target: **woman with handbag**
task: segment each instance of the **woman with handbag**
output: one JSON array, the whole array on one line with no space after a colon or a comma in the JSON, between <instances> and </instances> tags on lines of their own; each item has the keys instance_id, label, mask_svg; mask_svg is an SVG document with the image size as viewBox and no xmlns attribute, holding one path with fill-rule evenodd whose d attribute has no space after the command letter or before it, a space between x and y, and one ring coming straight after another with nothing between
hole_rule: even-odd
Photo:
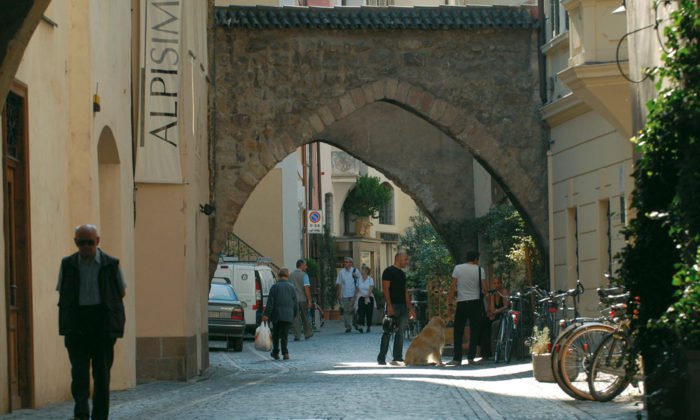
<instances>
[{"instance_id":1,"label":"woman with handbag","mask_svg":"<svg viewBox=\"0 0 700 420\"><path fill-rule=\"evenodd\" d=\"M358 293L357 302L358 324L366 326L366 332L370 332L372 320L373 310L375 307L375 302L373 296L374 282L373 278L369 276L370 270L369 266L363 265L361 268L361 277L358 281ZM361 327L358 331L362 332Z\"/></svg>"},{"instance_id":2,"label":"woman with handbag","mask_svg":"<svg viewBox=\"0 0 700 420\"><path fill-rule=\"evenodd\" d=\"M275 360L280 360L280 346L284 360L289 360L289 354L287 346L289 330L297 315L298 308L296 292L295 286L288 281L289 271L286 267L279 270L279 280L270 289L266 308L262 320L264 322L271 321L273 325L272 333L273 347L271 355Z\"/></svg>"}]
</instances>

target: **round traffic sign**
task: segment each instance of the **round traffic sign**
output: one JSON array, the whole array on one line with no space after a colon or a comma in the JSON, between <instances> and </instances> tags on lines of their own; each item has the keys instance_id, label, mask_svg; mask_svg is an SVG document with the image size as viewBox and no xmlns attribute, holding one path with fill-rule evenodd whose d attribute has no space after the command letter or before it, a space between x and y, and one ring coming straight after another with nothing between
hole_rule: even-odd
<instances>
[{"instance_id":1,"label":"round traffic sign","mask_svg":"<svg viewBox=\"0 0 700 420\"><path fill-rule=\"evenodd\" d=\"M313 211L309 212L309 221L312 223L316 224L321 222L321 213L318 211Z\"/></svg>"}]
</instances>

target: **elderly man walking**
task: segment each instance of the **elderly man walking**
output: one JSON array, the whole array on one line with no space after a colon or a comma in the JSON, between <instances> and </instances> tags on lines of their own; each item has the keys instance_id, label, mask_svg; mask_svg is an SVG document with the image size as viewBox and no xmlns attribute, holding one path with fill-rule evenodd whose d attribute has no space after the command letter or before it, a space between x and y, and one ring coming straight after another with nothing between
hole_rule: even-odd
<instances>
[{"instance_id":1,"label":"elderly man walking","mask_svg":"<svg viewBox=\"0 0 700 420\"><path fill-rule=\"evenodd\" d=\"M109 413L109 393L110 375L116 339L122 337L124 332L125 316L123 301L126 287L119 265L119 260L107 254L98 248L100 240L95 225L79 225L75 230L74 242L79 251L62 259L58 279L57 290L59 294L59 334L65 337L65 343L71 365L71 391L75 402L74 411L74 419L107 420ZM89 403L91 366L94 383L93 405L91 418Z\"/></svg>"},{"instance_id":2,"label":"elderly man walking","mask_svg":"<svg viewBox=\"0 0 700 420\"><path fill-rule=\"evenodd\" d=\"M279 279L271 288L269 292L268 301L262 319L263 323L269 320L273 323L272 335L273 345L271 356L276 360L280 360L280 349L284 360L289 360L288 343L288 331L297 315L299 309L294 286L288 281L289 273L288 268L281 268L278 275Z\"/></svg>"},{"instance_id":3,"label":"elderly man walking","mask_svg":"<svg viewBox=\"0 0 700 420\"><path fill-rule=\"evenodd\" d=\"M361 273L353 266L353 259L350 257L344 257L344 268L339 271L336 282L338 293L338 300L342 303L344 314L345 332L350 334L352 326L361 333L363 332L354 322L354 301L358 292L358 281Z\"/></svg>"}]
</instances>

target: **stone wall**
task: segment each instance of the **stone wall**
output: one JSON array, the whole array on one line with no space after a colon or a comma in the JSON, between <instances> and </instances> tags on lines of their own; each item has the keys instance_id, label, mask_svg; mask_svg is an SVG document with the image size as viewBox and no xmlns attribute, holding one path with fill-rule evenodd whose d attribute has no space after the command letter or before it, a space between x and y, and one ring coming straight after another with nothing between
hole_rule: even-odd
<instances>
[{"instance_id":1,"label":"stone wall","mask_svg":"<svg viewBox=\"0 0 700 420\"><path fill-rule=\"evenodd\" d=\"M273 28L249 28L216 26L214 44L215 80L214 95L213 182L217 210L211 255L217 255L221 244L251 192L269 169L299 146L313 140L328 141L378 168L417 201L436 225L473 218L473 203L464 202L474 194L470 176L462 173L473 156L488 170L523 214L534 231L542 248L546 249L547 227L546 150L538 111L537 34L534 28L494 28L441 30L408 30ZM432 134L419 136L404 125L423 123L433 128ZM445 162L434 157L449 156L449 163L434 169ZM390 135L393 129L403 135ZM375 118L381 112L387 118Z\"/></svg>"}]
</instances>

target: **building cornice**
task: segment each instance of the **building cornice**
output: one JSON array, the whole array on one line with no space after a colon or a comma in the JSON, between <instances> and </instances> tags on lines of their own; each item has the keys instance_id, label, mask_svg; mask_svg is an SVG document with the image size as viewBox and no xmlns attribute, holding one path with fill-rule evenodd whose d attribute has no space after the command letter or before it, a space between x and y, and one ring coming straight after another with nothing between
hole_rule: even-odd
<instances>
[{"instance_id":1,"label":"building cornice","mask_svg":"<svg viewBox=\"0 0 700 420\"><path fill-rule=\"evenodd\" d=\"M558 100L542 107L540 110L542 117L551 129L564 123L565 122L591 111L591 108L580 99L570 93Z\"/></svg>"},{"instance_id":2,"label":"building cornice","mask_svg":"<svg viewBox=\"0 0 700 420\"><path fill-rule=\"evenodd\" d=\"M405 7L318 7L231 6L215 8L215 25L233 28L262 29L304 28L327 29L374 29L378 30L399 29L444 30L459 30L489 28L537 28L538 22L531 13L532 8L524 7L494 6L481 7L473 6Z\"/></svg>"},{"instance_id":3,"label":"building cornice","mask_svg":"<svg viewBox=\"0 0 700 420\"><path fill-rule=\"evenodd\" d=\"M561 49L568 49L569 45L569 31L566 31L549 40L548 42L541 46L540 50L542 54L547 55L551 52L560 50Z\"/></svg>"},{"instance_id":4,"label":"building cornice","mask_svg":"<svg viewBox=\"0 0 700 420\"><path fill-rule=\"evenodd\" d=\"M630 98L631 94L629 82L620 73L617 63L596 63L579 65L566 68L557 74L560 80L569 87L574 95L579 98L594 111L604 118L623 135L630 137L632 132L632 125ZM620 64L625 72L628 66L626 62Z\"/></svg>"}]
</instances>

